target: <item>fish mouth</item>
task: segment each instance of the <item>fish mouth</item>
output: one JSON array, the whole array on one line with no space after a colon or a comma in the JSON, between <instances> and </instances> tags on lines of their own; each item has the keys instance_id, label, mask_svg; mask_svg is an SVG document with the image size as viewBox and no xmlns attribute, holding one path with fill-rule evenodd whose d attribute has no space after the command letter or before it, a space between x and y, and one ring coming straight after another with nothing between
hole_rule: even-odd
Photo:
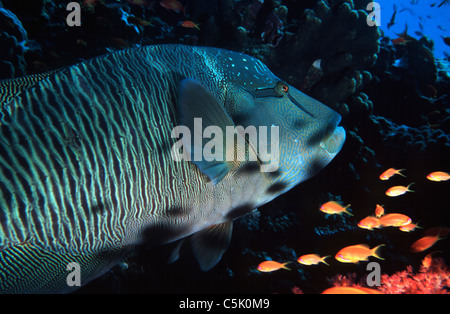
<instances>
[{"instance_id":1,"label":"fish mouth","mask_svg":"<svg viewBox=\"0 0 450 314\"><path fill-rule=\"evenodd\" d=\"M333 158L341 149L344 143L346 138L346 134L345 130L342 126L338 126L342 118L337 113L335 119L330 123L334 126L334 130L326 137L320 142L320 147L329 155Z\"/></svg>"}]
</instances>

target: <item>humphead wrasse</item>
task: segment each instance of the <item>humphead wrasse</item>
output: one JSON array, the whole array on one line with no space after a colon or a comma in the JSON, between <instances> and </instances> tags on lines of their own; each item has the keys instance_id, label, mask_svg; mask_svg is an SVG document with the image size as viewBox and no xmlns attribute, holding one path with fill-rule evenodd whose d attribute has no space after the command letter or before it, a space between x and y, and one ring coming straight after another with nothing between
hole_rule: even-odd
<instances>
[{"instance_id":1,"label":"humphead wrasse","mask_svg":"<svg viewBox=\"0 0 450 314\"><path fill-rule=\"evenodd\" d=\"M80 265L82 286L117 264L131 246L147 241L153 244L165 244L191 236L191 246L202 270L208 270L219 262L231 239L232 221L286 192L314 175L331 161L340 150L345 139L345 131L339 124L341 117L328 107L302 93L278 78L263 64L253 57L225 50L177 45L160 45L119 51L49 73L0 82L0 291L4 293L41 293L70 292L79 287L67 285L68 265ZM233 139L244 145L221 145L228 129L234 130ZM248 130L252 127L257 130L256 136Z\"/></svg>"}]
</instances>

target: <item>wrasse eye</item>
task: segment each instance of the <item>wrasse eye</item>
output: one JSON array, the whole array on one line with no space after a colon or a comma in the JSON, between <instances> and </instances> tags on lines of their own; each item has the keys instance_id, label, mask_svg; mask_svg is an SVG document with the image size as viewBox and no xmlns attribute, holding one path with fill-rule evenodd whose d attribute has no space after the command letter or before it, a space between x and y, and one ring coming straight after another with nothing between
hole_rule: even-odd
<instances>
[{"instance_id":1,"label":"wrasse eye","mask_svg":"<svg viewBox=\"0 0 450 314\"><path fill-rule=\"evenodd\" d=\"M281 96L288 93L289 91L289 86L286 82L282 81L281 81L277 83L275 87L276 92Z\"/></svg>"}]
</instances>

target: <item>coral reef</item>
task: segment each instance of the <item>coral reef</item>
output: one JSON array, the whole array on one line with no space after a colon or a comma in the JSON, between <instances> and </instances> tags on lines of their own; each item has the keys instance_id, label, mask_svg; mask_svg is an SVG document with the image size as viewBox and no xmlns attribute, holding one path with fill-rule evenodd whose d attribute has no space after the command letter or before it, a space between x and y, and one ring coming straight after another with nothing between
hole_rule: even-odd
<instances>
[{"instance_id":1,"label":"coral reef","mask_svg":"<svg viewBox=\"0 0 450 314\"><path fill-rule=\"evenodd\" d=\"M22 24L15 14L8 10L4 9L0 2L0 79L20 77L27 74L26 68L25 53L27 41L27 33Z\"/></svg>"},{"instance_id":2,"label":"coral reef","mask_svg":"<svg viewBox=\"0 0 450 314\"><path fill-rule=\"evenodd\" d=\"M430 267L420 266L419 270L415 271L411 265L408 265L405 270L396 272L391 275L385 274L381 274L380 287L370 287L373 289L375 288L385 294L450 294L450 268L444 262L442 258L435 258L433 263ZM362 278L358 281L358 275L355 273L345 275L337 274L328 280L334 286L367 287L366 278Z\"/></svg>"}]
</instances>

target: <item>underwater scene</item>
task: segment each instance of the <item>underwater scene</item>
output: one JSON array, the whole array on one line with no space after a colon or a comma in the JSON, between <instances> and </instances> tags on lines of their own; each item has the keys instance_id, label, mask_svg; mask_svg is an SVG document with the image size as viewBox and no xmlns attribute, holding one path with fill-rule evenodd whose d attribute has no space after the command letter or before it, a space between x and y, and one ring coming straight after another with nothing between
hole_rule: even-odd
<instances>
[{"instance_id":1,"label":"underwater scene","mask_svg":"<svg viewBox=\"0 0 450 314\"><path fill-rule=\"evenodd\" d=\"M301 0L0 0L0 293L11 294L99 294L450 294L450 1L446 0ZM260 300L247 305L264 308L266 304Z\"/></svg>"}]
</instances>

